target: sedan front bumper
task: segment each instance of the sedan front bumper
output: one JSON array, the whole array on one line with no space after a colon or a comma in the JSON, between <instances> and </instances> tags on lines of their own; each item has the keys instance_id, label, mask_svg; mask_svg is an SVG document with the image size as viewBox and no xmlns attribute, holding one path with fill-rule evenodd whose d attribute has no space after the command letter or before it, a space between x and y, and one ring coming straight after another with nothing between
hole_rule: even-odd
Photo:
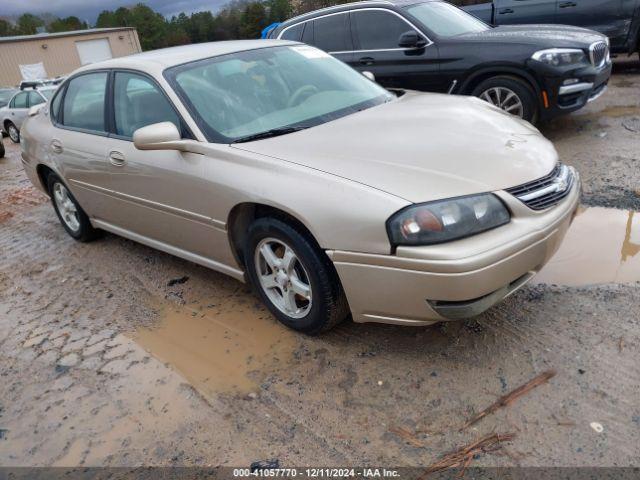
<instances>
[{"instance_id":1,"label":"sedan front bumper","mask_svg":"<svg viewBox=\"0 0 640 480\"><path fill-rule=\"evenodd\" d=\"M340 251L327 252L334 263L347 297L354 321L387 323L409 325L427 325L440 321L471 317L479 314L523 286L542 268L558 249L574 216L580 198L580 182L577 176L570 193L560 204L541 212L534 212L506 192L497 192L513 213L510 224L475 236L445 244L423 247L399 247L395 255L377 255Z\"/></svg>"}]
</instances>

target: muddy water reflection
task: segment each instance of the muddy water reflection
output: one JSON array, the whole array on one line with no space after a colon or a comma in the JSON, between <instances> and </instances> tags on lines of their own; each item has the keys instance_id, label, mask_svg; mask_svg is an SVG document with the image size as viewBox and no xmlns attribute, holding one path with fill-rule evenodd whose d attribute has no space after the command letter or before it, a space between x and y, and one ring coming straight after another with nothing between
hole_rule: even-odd
<instances>
[{"instance_id":1,"label":"muddy water reflection","mask_svg":"<svg viewBox=\"0 0 640 480\"><path fill-rule=\"evenodd\" d=\"M640 212L595 207L581 210L575 219L560 249L543 270L534 278L533 282L574 286L609 283L626 283L640 281Z\"/></svg>"},{"instance_id":2,"label":"muddy water reflection","mask_svg":"<svg viewBox=\"0 0 640 480\"><path fill-rule=\"evenodd\" d=\"M285 364L296 346L295 334L278 324L268 312L245 306L226 311L212 311L200 306L179 307L166 305L161 312L162 320L159 327L151 329L141 329L133 336L134 340L154 356L170 364L189 380L191 384L205 395L213 395L220 392L245 393L255 390L260 380L278 366Z\"/></svg>"}]
</instances>

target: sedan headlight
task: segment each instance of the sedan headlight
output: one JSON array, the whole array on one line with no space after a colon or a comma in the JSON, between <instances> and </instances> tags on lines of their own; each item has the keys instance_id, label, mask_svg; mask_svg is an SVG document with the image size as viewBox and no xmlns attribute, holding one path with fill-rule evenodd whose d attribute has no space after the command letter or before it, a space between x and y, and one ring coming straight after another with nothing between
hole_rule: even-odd
<instances>
[{"instance_id":1,"label":"sedan headlight","mask_svg":"<svg viewBox=\"0 0 640 480\"><path fill-rule=\"evenodd\" d=\"M468 237L505 224L510 221L510 214L501 201L494 194L480 194L475 195L409 206L393 215L387 222L387 227L390 240L393 246L406 245L430 245Z\"/></svg>"},{"instance_id":2,"label":"sedan headlight","mask_svg":"<svg viewBox=\"0 0 640 480\"><path fill-rule=\"evenodd\" d=\"M582 49L547 49L535 52L532 56L533 59L552 66L566 66L579 64L585 62L587 59L586 55Z\"/></svg>"}]
</instances>

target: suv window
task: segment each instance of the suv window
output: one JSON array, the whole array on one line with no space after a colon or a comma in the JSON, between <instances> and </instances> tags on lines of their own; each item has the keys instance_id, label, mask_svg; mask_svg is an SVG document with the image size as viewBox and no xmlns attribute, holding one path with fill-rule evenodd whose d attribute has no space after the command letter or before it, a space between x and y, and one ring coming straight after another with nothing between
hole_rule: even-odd
<instances>
[{"instance_id":1,"label":"suv window","mask_svg":"<svg viewBox=\"0 0 640 480\"><path fill-rule=\"evenodd\" d=\"M27 103L28 93L26 92L22 92L15 96L11 103L10 107L13 108L27 108Z\"/></svg>"},{"instance_id":2,"label":"suv window","mask_svg":"<svg viewBox=\"0 0 640 480\"><path fill-rule=\"evenodd\" d=\"M351 45L348 18L348 13L341 13L327 16L313 20L314 36L313 45L327 52L351 51L354 47Z\"/></svg>"},{"instance_id":3,"label":"suv window","mask_svg":"<svg viewBox=\"0 0 640 480\"><path fill-rule=\"evenodd\" d=\"M65 126L100 132L106 131L105 126L105 97L108 73L104 72L96 72L98 73L85 74L75 78L70 81L67 88L62 109L62 122Z\"/></svg>"},{"instance_id":4,"label":"suv window","mask_svg":"<svg viewBox=\"0 0 640 480\"><path fill-rule=\"evenodd\" d=\"M357 41L359 45L359 50L367 50L390 49L399 48L398 43L400 36L404 33L413 29L408 23L392 13L379 10L365 10L352 12L352 23Z\"/></svg>"},{"instance_id":5,"label":"suv window","mask_svg":"<svg viewBox=\"0 0 640 480\"><path fill-rule=\"evenodd\" d=\"M301 24L296 25L289 28L282 34L281 39L286 40L296 41L300 41L302 34L303 29L305 24L301 22Z\"/></svg>"},{"instance_id":6,"label":"suv window","mask_svg":"<svg viewBox=\"0 0 640 480\"><path fill-rule=\"evenodd\" d=\"M132 137L135 130L151 124L168 121L173 123L180 130L181 124L178 116L169 101L153 82L141 75L124 72L116 72L115 77L114 95L115 133L125 137Z\"/></svg>"},{"instance_id":7,"label":"suv window","mask_svg":"<svg viewBox=\"0 0 640 480\"><path fill-rule=\"evenodd\" d=\"M41 104L46 102L43 98L38 92L34 91L30 91L29 94L29 106L32 107Z\"/></svg>"}]
</instances>

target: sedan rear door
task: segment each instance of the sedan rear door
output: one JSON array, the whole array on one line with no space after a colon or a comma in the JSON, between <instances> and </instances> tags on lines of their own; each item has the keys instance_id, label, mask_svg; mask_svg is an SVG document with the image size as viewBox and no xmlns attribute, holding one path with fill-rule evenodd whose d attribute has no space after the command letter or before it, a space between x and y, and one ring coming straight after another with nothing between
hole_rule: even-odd
<instances>
[{"instance_id":1,"label":"sedan rear door","mask_svg":"<svg viewBox=\"0 0 640 480\"><path fill-rule=\"evenodd\" d=\"M5 117L10 121L19 129L20 129L23 122L27 117L29 108L28 99L29 92L21 92L14 96L9 105L8 115Z\"/></svg>"}]
</instances>

